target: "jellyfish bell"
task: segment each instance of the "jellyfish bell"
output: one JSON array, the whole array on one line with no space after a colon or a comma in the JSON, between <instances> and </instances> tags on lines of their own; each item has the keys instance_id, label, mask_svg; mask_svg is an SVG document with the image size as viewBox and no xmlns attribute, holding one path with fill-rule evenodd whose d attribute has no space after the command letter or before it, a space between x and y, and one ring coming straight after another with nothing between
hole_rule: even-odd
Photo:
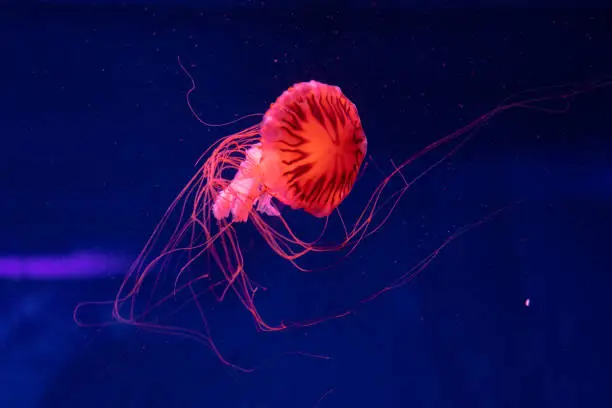
<instances>
[{"instance_id":1,"label":"jellyfish bell","mask_svg":"<svg viewBox=\"0 0 612 408\"><path fill-rule=\"evenodd\" d=\"M339 87L312 81L297 84L285 91L270 108L264 117L261 131L262 165L263 175L268 189L275 198L294 209L302 209L317 217L327 216L346 198L353 186L367 150L367 142L356 107L342 92Z\"/></svg>"},{"instance_id":2,"label":"jellyfish bell","mask_svg":"<svg viewBox=\"0 0 612 408\"><path fill-rule=\"evenodd\" d=\"M325 217L338 207L352 189L367 150L367 142L356 107L342 92L340 88L315 81L297 83L284 92L270 107L264 116L260 129L260 141L247 149L243 160L230 184L219 193L213 205L213 212L216 219L227 218L231 213L234 221L246 221L253 206L262 213L273 216L281 215L271 200L274 198L295 210L301 209L316 217Z\"/></svg>"}]
</instances>

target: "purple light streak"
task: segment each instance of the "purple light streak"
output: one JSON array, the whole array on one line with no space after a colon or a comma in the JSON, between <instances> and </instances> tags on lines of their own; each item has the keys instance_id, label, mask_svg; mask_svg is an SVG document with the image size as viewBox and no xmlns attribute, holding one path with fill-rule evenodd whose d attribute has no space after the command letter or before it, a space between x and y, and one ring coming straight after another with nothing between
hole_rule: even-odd
<instances>
[{"instance_id":1,"label":"purple light streak","mask_svg":"<svg viewBox=\"0 0 612 408\"><path fill-rule=\"evenodd\" d=\"M66 254L38 255L0 256L0 278L19 279L84 279L126 273L130 265L129 257L113 253L109 253L81 251Z\"/></svg>"}]
</instances>

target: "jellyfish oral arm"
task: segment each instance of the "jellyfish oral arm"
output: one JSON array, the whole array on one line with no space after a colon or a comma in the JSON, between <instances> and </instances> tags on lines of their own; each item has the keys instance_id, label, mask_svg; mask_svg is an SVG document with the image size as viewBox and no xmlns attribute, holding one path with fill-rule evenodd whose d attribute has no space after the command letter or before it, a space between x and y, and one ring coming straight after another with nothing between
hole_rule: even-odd
<instances>
[{"instance_id":1,"label":"jellyfish oral arm","mask_svg":"<svg viewBox=\"0 0 612 408\"><path fill-rule=\"evenodd\" d=\"M274 205L272 202L272 196L267 193L263 193L255 200L257 203L257 210L260 212L270 216L280 216L280 212Z\"/></svg>"},{"instance_id":2,"label":"jellyfish oral arm","mask_svg":"<svg viewBox=\"0 0 612 408\"><path fill-rule=\"evenodd\" d=\"M272 196L262 191L262 187L259 166L261 159L261 146L258 144L251 147L247 150L245 159L241 164L234 178L228 186L219 193L213 205L213 215L218 220L226 218L231 214L235 222L244 222L248 220L248 216L254 205L257 204L256 209L260 212L272 216L280 216L280 213L272 202Z\"/></svg>"}]
</instances>

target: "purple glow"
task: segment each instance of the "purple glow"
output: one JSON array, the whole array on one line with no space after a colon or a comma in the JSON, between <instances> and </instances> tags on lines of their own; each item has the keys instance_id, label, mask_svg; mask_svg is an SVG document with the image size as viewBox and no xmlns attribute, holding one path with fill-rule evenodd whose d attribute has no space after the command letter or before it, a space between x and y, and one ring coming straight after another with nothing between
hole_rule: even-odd
<instances>
[{"instance_id":1,"label":"purple glow","mask_svg":"<svg viewBox=\"0 0 612 408\"><path fill-rule=\"evenodd\" d=\"M0 256L0 278L47 279L74 279L98 277L126 272L129 267L129 262L127 257L111 253L88 252L84 251L65 254L49 255L5 256Z\"/></svg>"}]
</instances>

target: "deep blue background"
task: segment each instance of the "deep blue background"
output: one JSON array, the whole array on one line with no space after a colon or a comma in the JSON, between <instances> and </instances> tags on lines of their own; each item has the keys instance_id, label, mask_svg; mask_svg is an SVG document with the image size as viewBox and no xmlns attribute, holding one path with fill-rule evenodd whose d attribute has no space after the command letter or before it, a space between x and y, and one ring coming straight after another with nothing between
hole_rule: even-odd
<instances>
[{"instance_id":1,"label":"deep blue background","mask_svg":"<svg viewBox=\"0 0 612 408\"><path fill-rule=\"evenodd\" d=\"M270 289L262 300L262 312L275 317L294 313L315 316L347 308L392 281L441 244L451 231L509 203L525 200L449 245L417 280L356 309L354 315L310 328L278 333L257 333L245 312L233 299L213 310L216 341L233 362L261 367L247 375L222 366L202 344L125 328L81 329L72 322L72 309L78 301L112 299L122 276L66 281L0 280L0 406L4 408L139 407L314 407L325 392L333 389L319 405L325 407L610 407L610 335L612 184L612 89L606 88L576 97L566 113L555 115L530 110L511 110L494 117L466 147L410 189L388 223L336 269L303 275L276 257L248 227L241 230L249 273ZM251 7L87 6L55 5L0 8L0 195L0 255L64 254L77 249L136 254L170 201L193 173L193 163L211 141L239 128L213 129L202 127L188 112L183 95L190 85L175 61L178 55L189 65L199 87L193 102L205 119L220 122L251 112L262 112L284 89L296 82L313 79L339 85L359 108L372 156L385 173L411 154L493 108L505 97L528 88L596 79L612 75L612 12L600 9L545 10L532 8L429 11L369 6L296 11ZM355 212L382 174L372 165L342 207ZM441 150L407 168L406 177L412 177L441 155ZM196 327L198 315L183 313L182 324ZM294 352L327 355L328 360L305 357Z\"/></svg>"}]
</instances>

